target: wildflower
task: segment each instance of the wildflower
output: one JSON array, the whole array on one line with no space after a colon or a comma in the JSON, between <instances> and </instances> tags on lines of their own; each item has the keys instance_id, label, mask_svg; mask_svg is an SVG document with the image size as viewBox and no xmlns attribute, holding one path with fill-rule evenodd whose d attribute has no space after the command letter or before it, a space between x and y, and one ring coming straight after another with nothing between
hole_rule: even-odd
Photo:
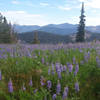
<instances>
[{"instance_id":1,"label":"wildflower","mask_svg":"<svg viewBox=\"0 0 100 100\"><path fill-rule=\"evenodd\" d=\"M65 100L67 98L68 94L68 87L65 87L63 94L63 100Z\"/></svg>"},{"instance_id":2,"label":"wildflower","mask_svg":"<svg viewBox=\"0 0 100 100\"><path fill-rule=\"evenodd\" d=\"M45 85L45 81L43 76L41 76L40 82L42 87L43 86Z\"/></svg>"},{"instance_id":3,"label":"wildflower","mask_svg":"<svg viewBox=\"0 0 100 100\"><path fill-rule=\"evenodd\" d=\"M60 94L61 90L61 85L58 79L58 82L56 92L58 94Z\"/></svg>"},{"instance_id":4,"label":"wildflower","mask_svg":"<svg viewBox=\"0 0 100 100\"><path fill-rule=\"evenodd\" d=\"M67 72L65 71L67 70L65 65L64 64L63 71Z\"/></svg>"},{"instance_id":5,"label":"wildflower","mask_svg":"<svg viewBox=\"0 0 100 100\"><path fill-rule=\"evenodd\" d=\"M74 56L73 59L73 64L76 64L76 60Z\"/></svg>"},{"instance_id":6,"label":"wildflower","mask_svg":"<svg viewBox=\"0 0 100 100\"><path fill-rule=\"evenodd\" d=\"M79 92L79 83L77 81L75 84L75 91L78 92Z\"/></svg>"},{"instance_id":7,"label":"wildflower","mask_svg":"<svg viewBox=\"0 0 100 100\"><path fill-rule=\"evenodd\" d=\"M49 67L48 72L48 74L49 76L51 71Z\"/></svg>"},{"instance_id":8,"label":"wildflower","mask_svg":"<svg viewBox=\"0 0 100 100\"><path fill-rule=\"evenodd\" d=\"M58 78L61 79L61 69L58 69L57 72Z\"/></svg>"},{"instance_id":9,"label":"wildflower","mask_svg":"<svg viewBox=\"0 0 100 100\"><path fill-rule=\"evenodd\" d=\"M52 100L56 100L57 95L55 94L53 94L52 99Z\"/></svg>"},{"instance_id":10,"label":"wildflower","mask_svg":"<svg viewBox=\"0 0 100 100\"><path fill-rule=\"evenodd\" d=\"M73 65L71 63L69 66L69 72L72 72L73 68Z\"/></svg>"},{"instance_id":11,"label":"wildflower","mask_svg":"<svg viewBox=\"0 0 100 100\"><path fill-rule=\"evenodd\" d=\"M75 77L78 72L79 70L79 65L77 64L75 68L74 76L75 74Z\"/></svg>"},{"instance_id":12,"label":"wildflower","mask_svg":"<svg viewBox=\"0 0 100 100\"><path fill-rule=\"evenodd\" d=\"M34 94L39 90L37 89L35 89L34 92Z\"/></svg>"},{"instance_id":13,"label":"wildflower","mask_svg":"<svg viewBox=\"0 0 100 100\"><path fill-rule=\"evenodd\" d=\"M29 82L29 86L32 86L33 85L32 78L31 78Z\"/></svg>"},{"instance_id":14,"label":"wildflower","mask_svg":"<svg viewBox=\"0 0 100 100\"><path fill-rule=\"evenodd\" d=\"M12 93L13 91L13 87L11 79L10 80L8 83L8 89L9 93Z\"/></svg>"},{"instance_id":15,"label":"wildflower","mask_svg":"<svg viewBox=\"0 0 100 100\"><path fill-rule=\"evenodd\" d=\"M50 89L52 85L51 81L49 79L47 82L48 86L47 84L48 89Z\"/></svg>"},{"instance_id":16,"label":"wildflower","mask_svg":"<svg viewBox=\"0 0 100 100\"><path fill-rule=\"evenodd\" d=\"M42 64L44 64L44 58L42 56Z\"/></svg>"}]
</instances>

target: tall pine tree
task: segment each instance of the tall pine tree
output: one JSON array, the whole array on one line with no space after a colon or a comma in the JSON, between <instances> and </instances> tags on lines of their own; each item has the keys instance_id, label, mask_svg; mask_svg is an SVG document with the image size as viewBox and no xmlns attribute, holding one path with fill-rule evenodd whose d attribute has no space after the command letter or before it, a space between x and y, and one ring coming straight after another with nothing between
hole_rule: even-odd
<instances>
[{"instance_id":1,"label":"tall pine tree","mask_svg":"<svg viewBox=\"0 0 100 100\"><path fill-rule=\"evenodd\" d=\"M76 35L76 42L84 42L85 40L85 21L84 8L84 3L82 3L82 7L81 11L80 22L79 21L78 31Z\"/></svg>"}]
</instances>

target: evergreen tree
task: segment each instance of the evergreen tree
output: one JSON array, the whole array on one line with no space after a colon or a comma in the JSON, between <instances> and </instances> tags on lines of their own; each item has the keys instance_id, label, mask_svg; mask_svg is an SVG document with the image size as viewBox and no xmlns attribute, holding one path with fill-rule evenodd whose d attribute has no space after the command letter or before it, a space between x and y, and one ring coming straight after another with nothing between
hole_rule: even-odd
<instances>
[{"instance_id":1,"label":"evergreen tree","mask_svg":"<svg viewBox=\"0 0 100 100\"><path fill-rule=\"evenodd\" d=\"M12 26L10 24L9 25L5 16L4 18L0 12L0 43L13 43L14 39L11 38L15 38L14 32L15 33L12 29Z\"/></svg>"},{"instance_id":2,"label":"evergreen tree","mask_svg":"<svg viewBox=\"0 0 100 100\"><path fill-rule=\"evenodd\" d=\"M33 43L35 44L39 44L40 42L38 38L38 31L34 31L34 39Z\"/></svg>"},{"instance_id":3,"label":"evergreen tree","mask_svg":"<svg viewBox=\"0 0 100 100\"><path fill-rule=\"evenodd\" d=\"M79 21L78 31L76 35L76 42L84 42L85 40L85 21L84 8L84 3L82 3L82 7L81 11L80 22Z\"/></svg>"}]
</instances>

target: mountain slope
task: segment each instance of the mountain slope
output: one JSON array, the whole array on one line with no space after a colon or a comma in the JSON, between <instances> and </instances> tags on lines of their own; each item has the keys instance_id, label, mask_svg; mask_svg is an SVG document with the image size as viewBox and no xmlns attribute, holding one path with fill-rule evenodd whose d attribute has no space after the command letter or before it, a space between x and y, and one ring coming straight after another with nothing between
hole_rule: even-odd
<instances>
[{"instance_id":1,"label":"mountain slope","mask_svg":"<svg viewBox=\"0 0 100 100\"><path fill-rule=\"evenodd\" d=\"M64 36L50 33L39 31L38 32L38 37L40 41L40 43L46 43L44 44L50 43L48 44L52 43L50 44L63 43L61 42L66 43L71 42L71 40L72 40L70 36L66 35ZM18 34L18 37L19 39L28 43L32 43L33 41L34 35L34 31L30 32L27 32L22 34Z\"/></svg>"},{"instance_id":2,"label":"mountain slope","mask_svg":"<svg viewBox=\"0 0 100 100\"><path fill-rule=\"evenodd\" d=\"M65 43L74 42L75 40L76 33L75 35L75 33L68 35L60 35L46 32L40 31L38 31L38 35L41 45L42 43L45 44L52 44L61 43ZM18 38L21 40L26 42L27 43L32 43L33 41L34 35L34 31L30 32L26 32L21 34L18 34ZM86 31L85 35L86 41L92 41L96 39L96 40L100 40L100 34L87 31Z\"/></svg>"}]
</instances>

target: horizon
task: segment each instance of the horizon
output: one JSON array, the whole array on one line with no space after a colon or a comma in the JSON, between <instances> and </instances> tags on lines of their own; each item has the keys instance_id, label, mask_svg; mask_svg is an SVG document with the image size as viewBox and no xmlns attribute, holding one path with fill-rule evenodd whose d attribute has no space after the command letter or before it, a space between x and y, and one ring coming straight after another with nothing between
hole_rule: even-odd
<instances>
[{"instance_id":1,"label":"horizon","mask_svg":"<svg viewBox=\"0 0 100 100\"><path fill-rule=\"evenodd\" d=\"M64 23L75 24L79 24L79 17L81 13L81 9L82 3L83 1L85 6L86 26L96 26L100 25L100 13L99 15L100 5L99 7L100 0L62 0L57 0L53 1L49 0L38 0L40 1L34 0L5 0L7 1L1 0L0 5L0 12L6 17L9 22L10 20L12 24L25 25L35 25L42 26L50 24L60 24Z\"/></svg>"}]
</instances>

